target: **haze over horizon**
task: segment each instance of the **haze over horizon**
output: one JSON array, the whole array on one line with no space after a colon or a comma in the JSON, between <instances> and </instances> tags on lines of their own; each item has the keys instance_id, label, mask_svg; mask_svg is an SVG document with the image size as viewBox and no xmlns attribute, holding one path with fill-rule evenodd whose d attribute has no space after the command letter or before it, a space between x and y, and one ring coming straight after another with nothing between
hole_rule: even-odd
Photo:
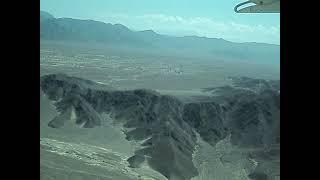
<instances>
[{"instance_id":1,"label":"haze over horizon","mask_svg":"<svg viewBox=\"0 0 320 180\"><path fill-rule=\"evenodd\" d=\"M232 0L224 2L216 2L205 0L201 3L189 0L182 3L181 1L167 1L169 0L151 2L143 0L135 2L128 0L120 0L116 1L112 0L105 1L95 0L95 3L89 3L92 1L86 1L80 0L76 2L72 1L50 0L40 0L40 9L49 13L58 18L63 17L79 19L88 19L115 24L122 24L135 31L152 30L160 34L176 36L196 36L212 38L220 38L234 42L254 42L280 45L280 14L237 14L233 11L233 7L241 0Z\"/></svg>"}]
</instances>

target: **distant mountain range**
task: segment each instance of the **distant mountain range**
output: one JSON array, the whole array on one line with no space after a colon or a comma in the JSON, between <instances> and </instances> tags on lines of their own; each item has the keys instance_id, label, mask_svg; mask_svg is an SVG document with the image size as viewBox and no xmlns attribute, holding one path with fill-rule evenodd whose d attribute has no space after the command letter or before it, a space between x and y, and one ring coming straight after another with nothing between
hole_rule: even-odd
<instances>
[{"instance_id":1,"label":"distant mountain range","mask_svg":"<svg viewBox=\"0 0 320 180\"><path fill-rule=\"evenodd\" d=\"M44 40L75 41L93 43L101 43L110 45L131 47L136 48L141 48L148 51L156 51L158 50L172 52L177 52L183 54L197 57L204 56L208 57L238 60L244 60L253 62L272 63L279 64L280 54L280 46L271 44L261 43L238 43L232 42L219 38L211 38L192 36L177 37L158 34L152 30L138 31L133 31L121 24L113 24L90 20L84 20L68 18L56 18L52 15L44 11L40 11L40 38Z\"/></svg>"},{"instance_id":2,"label":"distant mountain range","mask_svg":"<svg viewBox=\"0 0 320 180\"><path fill-rule=\"evenodd\" d=\"M44 11L40 11L40 22L41 22L48 19L54 19L54 16L50 14L49 13Z\"/></svg>"}]
</instances>

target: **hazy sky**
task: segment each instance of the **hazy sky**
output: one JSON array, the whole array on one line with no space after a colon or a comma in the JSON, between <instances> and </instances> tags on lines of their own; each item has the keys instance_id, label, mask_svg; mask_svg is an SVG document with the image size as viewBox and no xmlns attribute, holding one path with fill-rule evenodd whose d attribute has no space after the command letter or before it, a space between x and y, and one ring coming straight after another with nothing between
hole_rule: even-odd
<instances>
[{"instance_id":1,"label":"hazy sky","mask_svg":"<svg viewBox=\"0 0 320 180\"><path fill-rule=\"evenodd\" d=\"M189 35L194 35L218 38L223 38L227 40L238 42L262 42L280 44L280 14L236 14L233 9L235 5L246 0L40 0L40 9L48 12L57 17L67 17L83 19L89 19L101 21L108 23L119 23L124 25L133 30L144 30L151 29L158 33L180 36Z\"/></svg>"}]
</instances>

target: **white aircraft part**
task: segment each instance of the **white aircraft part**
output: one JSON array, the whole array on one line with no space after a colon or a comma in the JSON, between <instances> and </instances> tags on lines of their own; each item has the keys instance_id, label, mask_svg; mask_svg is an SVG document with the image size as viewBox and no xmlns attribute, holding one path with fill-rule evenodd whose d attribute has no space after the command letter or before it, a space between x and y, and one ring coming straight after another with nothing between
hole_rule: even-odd
<instances>
[{"instance_id":1,"label":"white aircraft part","mask_svg":"<svg viewBox=\"0 0 320 180\"><path fill-rule=\"evenodd\" d=\"M279 13L280 11L280 0L250 0L239 4L234 8L235 12L240 13ZM246 7L243 8L239 10L240 7L248 4L254 4L254 5Z\"/></svg>"}]
</instances>

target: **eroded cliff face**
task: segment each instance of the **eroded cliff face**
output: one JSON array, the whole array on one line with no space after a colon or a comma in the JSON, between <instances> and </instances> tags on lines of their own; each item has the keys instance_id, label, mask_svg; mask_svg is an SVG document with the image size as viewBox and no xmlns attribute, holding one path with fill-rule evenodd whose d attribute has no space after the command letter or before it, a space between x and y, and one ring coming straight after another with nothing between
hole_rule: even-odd
<instances>
[{"instance_id":1,"label":"eroded cliff face","mask_svg":"<svg viewBox=\"0 0 320 180\"><path fill-rule=\"evenodd\" d=\"M55 107L60 114L49 122L48 126L55 128L61 127L71 119L75 119L75 125L85 128L93 128L101 125L102 118L101 114L105 113L110 115L115 122L123 125L127 140L140 143L140 149L135 151L135 155L127 160L132 168L139 168L142 163L146 162L149 166L169 179L180 180L189 180L199 174L193 162L193 156L197 143L197 134L199 134L202 140L214 147L219 142L229 136L231 144L242 149L256 149L247 153L248 158L261 159L261 157L270 158L279 154L273 148L275 144L279 144L280 136L279 132L280 94L279 81L256 80L247 78L236 78L232 86L205 89L213 94L204 101L196 101L185 104L173 96L163 95L151 90L141 89L126 91L119 91L90 81L68 76L61 74L54 74L41 77L40 84L41 90L50 100L55 101ZM257 168L247 176L254 178L261 173L269 178L270 173L263 170L266 168Z\"/></svg>"}]
</instances>

